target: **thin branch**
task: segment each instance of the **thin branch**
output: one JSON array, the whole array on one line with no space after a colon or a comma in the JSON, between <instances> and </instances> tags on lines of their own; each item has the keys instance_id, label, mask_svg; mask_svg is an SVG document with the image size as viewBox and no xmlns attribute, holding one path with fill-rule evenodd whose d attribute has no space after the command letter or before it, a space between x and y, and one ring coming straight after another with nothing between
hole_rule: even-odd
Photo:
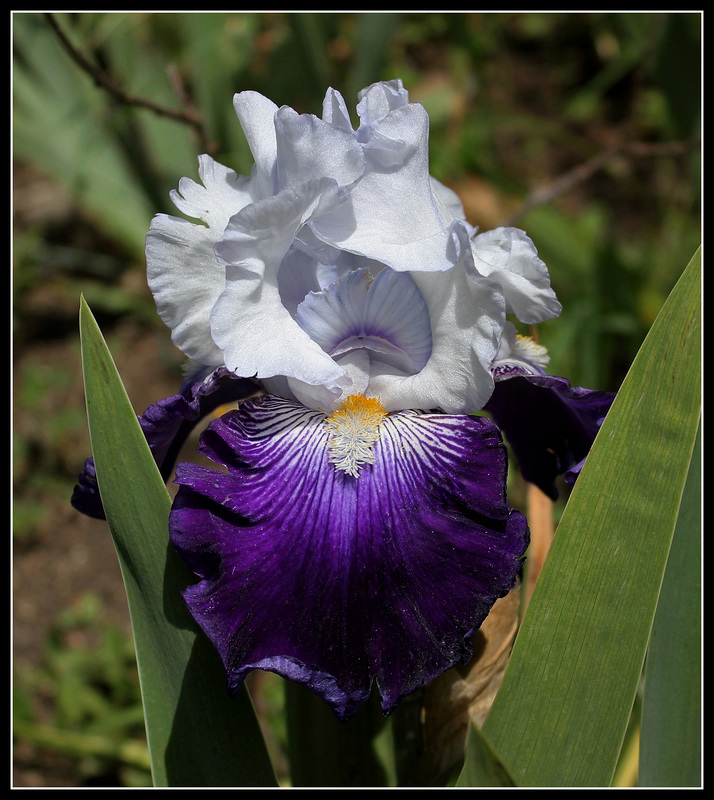
<instances>
[{"instance_id":1,"label":"thin branch","mask_svg":"<svg viewBox=\"0 0 714 800\"><path fill-rule=\"evenodd\" d=\"M195 132L204 151L210 153L215 149L211 144L200 115L192 108L181 110L172 109L158 104L145 98L135 96L128 93L115 83L106 73L97 69L75 48L57 22L52 13L45 13L44 16L73 61L92 79L96 86L109 93L115 100L123 105L143 108L161 116L189 125Z\"/></svg>"},{"instance_id":2,"label":"thin branch","mask_svg":"<svg viewBox=\"0 0 714 800\"><path fill-rule=\"evenodd\" d=\"M599 154L563 174L551 183L533 190L520 207L499 224L505 226L510 225L535 207L551 202L589 179L615 159L623 157L646 157L681 156L700 146L700 139L686 141L677 141L661 143L628 142Z\"/></svg>"}]
</instances>

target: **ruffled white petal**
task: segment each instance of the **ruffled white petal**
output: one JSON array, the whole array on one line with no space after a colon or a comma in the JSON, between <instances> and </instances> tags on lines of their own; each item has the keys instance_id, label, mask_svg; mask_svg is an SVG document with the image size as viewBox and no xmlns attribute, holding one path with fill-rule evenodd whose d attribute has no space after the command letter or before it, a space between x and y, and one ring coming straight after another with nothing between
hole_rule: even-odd
<instances>
[{"instance_id":1,"label":"ruffled white petal","mask_svg":"<svg viewBox=\"0 0 714 800\"><path fill-rule=\"evenodd\" d=\"M277 140L277 184L279 189L299 185L308 181L327 177L333 179L341 186L347 186L358 180L364 172L365 164L363 149L356 140L352 131L346 131L327 123L313 115L301 115L288 107L281 107L275 117Z\"/></svg>"},{"instance_id":2,"label":"ruffled white petal","mask_svg":"<svg viewBox=\"0 0 714 800\"><path fill-rule=\"evenodd\" d=\"M344 387L336 391L331 391L323 385L310 385L295 378L287 378L287 384L288 392L280 395L288 398L293 397L304 406L310 409L320 410L328 413L334 410L350 395L359 394L366 395L372 371L370 356L365 349L351 351L334 359L343 371L344 375Z\"/></svg>"},{"instance_id":3,"label":"ruffled white petal","mask_svg":"<svg viewBox=\"0 0 714 800\"><path fill-rule=\"evenodd\" d=\"M447 413L463 414L475 412L483 407L493 391L493 380L489 368L498 351L500 334L505 321L505 304L500 285L479 275L474 268L466 227L456 222L453 243L458 264L450 271L434 273L413 273L413 278L427 304L431 321L432 339L432 352L427 364L416 375L402 376L375 363L368 393L378 396L388 412L411 408L424 409L440 409Z\"/></svg>"},{"instance_id":4,"label":"ruffled white petal","mask_svg":"<svg viewBox=\"0 0 714 800\"><path fill-rule=\"evenodd\" d=\"M535 324L558 316L563 309L551 286L547 267L539 257L532 241L523 231L507 226L473 236L472 247L476 269L483 275L499 282L502 286L506 299L508 311L514 313L521 322Z\"/></svg>"},{"instance_id":5,"label":"ruffled white petal","mask_svg":"<svg viewBox=\"0 0 714 800\"><path fill-rule=\"evenodd\" d=\"M294 317L298 307L310 292L318 292L321 288L319 277L320 265L313 257L298 249L291 248L283 259L278 272L278 283L280 296L282 303L289 313Z\"/></svg>"},{"instance_id":6,"label":"ruffled white petal","mask_svg":"<svg viewBox=\"0 0 714 800\"><path fill-rule=\"evenodd\" d=\"M147 277L160 317L171 330L174 343L187 357L207 366L218 366L223 363L221 352L210 337L209 312L225 286L225 269L214 257L213 244L221 238L228 220L252 200L251 182L215 161L208 154L199 157L199 173L203 186L187 178L180 180L179 192L171 192L172 200L179 210L191 217L202 220L204 224L197 224L169 215L157 215L152 222L146 241Z\"/></svg>"},{"instance_id":7,"label":"ruffled white petal","mask_svg":"<svg viewBox=\"0 0 714 800\"><path fill-rule=\"evenodd\" d=\"M341 94L332 88L328 88L323 103L323 120L331 125L344 131L353 132L349 111Z\"/></svg>"},{"instance_id":8,"label":"ruffled white petal","mask_svg":"<svg viewBox=\"0 0 714 800\"><path fill-rule=\"evenodd\" d=\"M374 162L350 193L350 203L315 221L312 226L316 235L328 243L357 254L378 260L398 271L435 271L449 269L453 263L447 256L450 237L448 222L444 220L443 204L436 200L432 187L428 163L428 117L421 105L409 104L393 111L379 121L378 131L395 149L389 152L391 162L386 166Z\"/></svg>"},{"instance_id":9,"label":"ruffled white petal","mask_svg":"<svg viewBox=\"0 0 714 800\"><path fill-rule=\"evenodd\" d=\"M408 93L404 88L401 79L393 80L375 83L361 90L358 95L358 103L356 109L360 119L360 128L364 131L372 126L392 111L408 104Z\"/></svg>"},{"instance_id":10,"label":"ruffled white petal","mask_svg":"<svg viewBox=\"0 0 714 800\"><path fill-rule=\"evenodd\" d=\"M512 227L475 235L455 193L429 176L427 113L420 105L410 103L400 80L373 84L359 94L359 125L355 131L342 96L331 88L325 95L321 117L299 114L252 91L235 94L234 106L256 162L249 179L203 156L199 159L200 184L184 178L172 197L178 209L201 225L166 215L157 216L147 237L148 276L161 317L171 329L174 342L192 360L263 380L310 407L330 409L350 392L379 397L388 411L438 408L448 413L467 413L481 409L493 392L492 368L508 311L533 324L556 316L561 310L545 267L529 237Z\"/></svg>"},{"instance_id":11,"label":"ruffled white petal","mask_svg":"<svg viewBox=\"0 0 714 800\"><path fill-rule=\"evenodd\" d=\"M223 360L221 352L211 338L209 318L212 307L226 284L224 267L216 261L213 251L214 237L210 229L189 222L183 219L162 214L153 218L146 242L147 277L160 317L170 330L174 344L189 358L207 366L219 366Z\"/></svg>"},{"instance_id":12,"label":"ruffled white petal","mask_svg":"<svg viewBox=\"0 0 714 800\"><path fill-rule=\"evenodd\" d=\"M313 215L344 201L343 194L333 180L323 179L292 189L288 189L273 197L252 204L231 219L222 241L216 245L216 255L226 266L226 286L211 311L211 330L214 340L223 352L226 367L241 375L265 378L280 375L297 378L310 385L324 385L330 391L340 390L344 382L344 371L299 327L281 301L278 283L278 272L297 232Z\"/></svg>"},{"instance_id":13,"label":"ruffled white petal","mask_svg":"<svg viewBox=\"0 0 714 800\"><path fill-rule=\"evenodd\" d=\"M444 220L448 223L453 219L461 220L469 228L471 227L466 220L466 217L460 197L451 189L432 177L431 182L432 189L437 203L441 207Z\"/></svg>"},{"instance_id":14,"label":"ruffled white petal","mask_svg":"<svg viewBox=\"0 0 714 800\"><path fill-rule=\"evenodd\" d=\"M257 197L269 197L275 193L275 174L277 154L277 144L274 119L279 107L267 98L255 91L246 91L234 95L233 105L248 142L255 164L253 172L258 191Z\"/></svg>"},{"instance_id":15,"label":"ruffled white petal","mask_svg":"<svg viewBox=\"0 0 714 800\"><path fill-rule=\"evenodd\" d=\"M232 216L255 199L250 179L241 175L217 162L207 154L199 156L199 175L202 185L188 178L181 178L178 191L172 190L170 194L173 204L186 216L201 220L207 224L219 238Z\"/></svg>"}]
</instances>

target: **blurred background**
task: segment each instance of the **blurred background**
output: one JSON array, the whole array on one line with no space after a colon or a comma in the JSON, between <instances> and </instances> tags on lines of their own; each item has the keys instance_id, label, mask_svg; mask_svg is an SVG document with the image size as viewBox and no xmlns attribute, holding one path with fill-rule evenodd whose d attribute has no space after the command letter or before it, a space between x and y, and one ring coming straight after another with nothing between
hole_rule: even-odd
<instances>
[{"instance_id":1,"label":"blurred background","mask_svg":"<svg viewBox=\"0 0 714 800\"><path fill-rule=\"evenodd\" d=\"M251 88L299 111L319 114L327 86L340 90L353 111L358 90L377 80L401 77L413 101L423 103L431 117L431 174L460 193L469 221L483 230L510 223L527 230L546 263L565 311L559 319L540 326L538 336L551 352L550 371L588 388L617 389L664 300L700 243L701 17L699 13L424 13L133 13L13 14L13 538L14 785L19 787L68 786L144 786L150 783L133 649L119 567L105 523L80 516L68 505L73 485L89 453L78 339L79 296L83 293L103 330L137 413L179 388L182 360L157 316L145 280L144 237L156 212L176 213L167 195L183 175L197 180L197 155L205 151L243 175L253 162L231 104L233 93ZM285 769L279 685L258 675L254 694L279 773ZM524 490L513 475L513 504L517 506Z\"/></svg>"}]
</instances>

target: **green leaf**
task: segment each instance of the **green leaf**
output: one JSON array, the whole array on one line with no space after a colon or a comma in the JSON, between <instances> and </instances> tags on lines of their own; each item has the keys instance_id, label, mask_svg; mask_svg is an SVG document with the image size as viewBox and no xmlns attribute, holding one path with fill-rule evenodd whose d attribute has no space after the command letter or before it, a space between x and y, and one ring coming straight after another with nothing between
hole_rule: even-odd
<instances>
[{"instance_id":1,"label":"green leaf","mask_svg":"<svg viewBox=\"0 0 714 800\"><path fill-rule=\"evenodd\" d=\"M515 787L516 785L508 771L481 730L476 725L471 724L467 735L464 767L456 783L456 787L487 787L494 788Z\"/></svg>"},{"instance_id":2,"label":"green leaf","mask_svg":"<svg viewBox=\"0 0 714 800\"><path fill-rule=\"evenodd\" d=\"M225 675L216 652L191 619L179 592L195 578L171 548L168 537L169 496L107 347L87 304L81 299L80 327L88 422L97 477L108 523L120 561L133 628L154 783L158 786L275 786L276 781L250 699L245 689L233 698L227 697Z\"/></svg>"},{"instance_id":3,"label":"green leaf","mask_svg":"<svg viewBox=\"0 0 714 800\"><path fill-rule=\"evenodd\" d=\"M681 505L658 605L648 652L645 678L638 785L651 787L701 787L701 475L701 443L698 437Z\"/></svg>"},{"instance_id":4,"label":"green leaf","mask_svg":"<svg viewBox=\"0 0 714 800\"><path fill-rule=\"evenodd\" d=\"M367 702L353 718L345 722L340 722L326 703L303 687L293 683L285 682L286 704L291 782L294 787L343 787L388 786L395 778L390 772L392 755L388 747L390 722L383 717L378 701L378 694L373 691Z\"/></svg>"},{"instance_id":5,"label":"green leaf","mask_svg":"<svg viewBox=\"0 0 714 800\"><path fill-rule=\"evenodd\" d=\"M701 409L700 380L700 300L701 258L698 250L663 307L634 362L601 429L566 508L519 633L503 683L483 729L519 786L610 786L639 681L692 452Z\"/></svg>"}]
</instances>

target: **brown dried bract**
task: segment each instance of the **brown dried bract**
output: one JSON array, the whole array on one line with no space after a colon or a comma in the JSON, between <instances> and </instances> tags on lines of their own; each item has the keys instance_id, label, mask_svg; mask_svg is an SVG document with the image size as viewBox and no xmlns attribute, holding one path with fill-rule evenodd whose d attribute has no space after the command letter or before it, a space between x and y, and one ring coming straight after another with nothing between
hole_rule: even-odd
<instances>
[{"instance_id":1,"label":"brown dried bract","mask_svg":"<svg viewBox=\"0 0 714 800\"><path fill-rule=\"evenodd\" d=\"M492 705L507 666L518 627L521 598L520 583L506 596L497 601L488 617L473 638L474 656L468 664L456 666L431 683L424 692L422 718L423 750L413 784L425 786L443 785L453 771L458 768L463 758L465 740L469 724L482 725Z\"/></svg>"}]
</instances>

